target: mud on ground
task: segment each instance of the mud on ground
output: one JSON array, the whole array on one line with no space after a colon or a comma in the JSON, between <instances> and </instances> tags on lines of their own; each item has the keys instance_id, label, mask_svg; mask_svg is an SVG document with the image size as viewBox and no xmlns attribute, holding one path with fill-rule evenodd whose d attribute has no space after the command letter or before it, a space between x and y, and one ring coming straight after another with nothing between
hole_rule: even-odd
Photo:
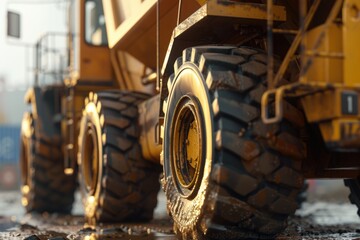
<instances>
[{"instance_id":1,"label":"mud on ground","mask_svg":"<svg viewBox=\"0 0 360 240\"><path fill-rule=\"evenodd\" d=\"M76 239L84 240L99 239L176 239L172 231L172 223L170 219L166 214L164 194L159 194L159 205L156 210L155 215L155 219L149 223L129 223L106 225L100 225L95 229L89 228L84 224L79 197L77 195L77 202L73 216L64 216L55 214L51 215L47 214L25 214L20 204L20 196L18 192L7 192L5 193L0 193L0 207L1 211L0 224L0 239L19 239L34 240L43 239L60 240L67 239L71 240ZM360 220L356 213L358 209L349 203L347 199L348 191L340 181L331 181L329 182L319 182L315 185L310 185L308 197L308 201L303 204L302 208L298 210L295 216L289 219L289 227L275 239L281 240L320 239L356 239L360 240Z\"/></svg>"}]
</instances>

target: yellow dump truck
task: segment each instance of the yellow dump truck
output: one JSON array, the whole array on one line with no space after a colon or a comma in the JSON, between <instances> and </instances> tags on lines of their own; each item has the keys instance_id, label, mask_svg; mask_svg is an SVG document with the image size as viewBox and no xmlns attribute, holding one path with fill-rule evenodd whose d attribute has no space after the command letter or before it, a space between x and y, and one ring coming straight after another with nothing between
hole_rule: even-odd
<instances>
[{"instance_id":1,"label":"yellow dump truck","mask_svg":"<svg viewBox=\"0 0 360 240\"><path fill-rule=\"evenodd\" d=\"M152 219L160 185L165 192L168 211L174 222L174 230L183 239L213 238L217 239L270 238L285 229L287 219L298 207L297 200L305 178L343 178L351 191L350 200L360 206L359 170L360 124L359 98L360 88L360 50L360 0L248 0L71 0L69 8L68 57L67 72L58 84L42 84L40 80L26 95L26 100L32 107L32 111L25 114L22 125L22 151L21 155L23 204L27 211L50 212L71 212L75 187L80 187L87 222L94 225L100 222Z\"/></svg>"}]
</instances>

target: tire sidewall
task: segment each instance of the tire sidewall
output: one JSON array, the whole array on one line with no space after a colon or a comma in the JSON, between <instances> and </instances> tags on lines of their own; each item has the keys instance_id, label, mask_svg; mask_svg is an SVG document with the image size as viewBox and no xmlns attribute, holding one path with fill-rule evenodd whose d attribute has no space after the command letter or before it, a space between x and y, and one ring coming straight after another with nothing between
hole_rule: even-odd
<instances>
[{"instance_id":1,"label":"tire sidewall","mask_svg":"<svg viewBox=\"0 0 360 240\"><path fill-rule=\"evenodd\" d=\"M31 157L31 148L32 128L32 124L33 120L30 113L25 113L22 121L21 128L21 143L20 147L21 151L20 150L21 155L20 160L20 165L22 180L22 186L27 185L29 185L29 171L30 165L29 165Z\"/></svg>"},{"instance_id":2,"label":"tire sidewall","mask_svg":"<svg viewBox=\"0 0 360 240\"><path fill-rule=\"evenodd\" d=\"M34 120L31 113L25 113L21 125L21 130L20 161L19 163L21 171L21 190L23 198L22 203L28 210L30 206L28 205L31 201L30 196L30 189L34 187L32 181L32 177L31 173L33 156L32 158L32 146L33 148L32 140L34 137L34 130L33 128Z\"/></svg>"},{"instance_id":3,"label":"tire sidewall","mask_svg":"<svg viewBox=\"0 0 360 240\"><path fill-rule=\"evenodd\" d=\"M79 150L78 151L79 182L82 199L83 204L86 218L90 218L95 219L96 211L98 207L99 202L99 198L101 190L101 182L103 170L103 149L101 137L102 133L100 121L100 114L98 110L97 106L95 102L89 102L85 107L82 118L80 124L80 129L78 141ZM92 124L96 131L96 142L99 156L98 169L97 184L95 192L91 194L87 191L86 186L84 182L83 163L86 149L84 147L86 139L88 124Z\"/></svg>"},{"instance_id":4,"label":"tire sidewall","mask_svg":"<svg viewBox=\"0 0 360 240\"><path fill-rule=\"evenodd\" d=\"M210 176L212 168L214 156L214 149L215 143L213 129L213 114L211 106L210 95L204 79L197 66L191 63L185 63L176 73L173 83L169 92L167 107L165 114L164 129L164 142L163 146L164 162L164 169L165 187L168 203L168 208L174 220L182 233L190 231L198 225L198 221L202 219L204 212L205 205L211 202L208 197L210 192ZM201 121L203 132L205 139L203 148L203 162L202 177L198 180L198 185L197 194L191 198L187 198L182 196L173 180L174 178L172 170L171 148L172 144L171 134L177 105L183 95L191 95L195 97L199 104L200 112L203 121Z\"/></svg>"}]
</instances>

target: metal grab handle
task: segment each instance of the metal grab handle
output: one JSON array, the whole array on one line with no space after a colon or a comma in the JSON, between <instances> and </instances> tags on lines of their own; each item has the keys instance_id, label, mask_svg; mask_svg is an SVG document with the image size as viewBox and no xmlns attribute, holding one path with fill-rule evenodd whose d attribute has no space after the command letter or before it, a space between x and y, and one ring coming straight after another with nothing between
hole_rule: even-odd
<instances>
[{"instance_id":1,"label":"metal grab handle","mask_svg":"<svg viewBox=\"0 0 360 240\"><path fill-rule=\"evenodd\" d=\"M281 121L283 117L283 99L285 88L279 87L281 88L268 90L263 94L261 101L261 113L262 121L266 124L270 124L277 123ZM271 96L275 96L275 116L273 117L269 117L268 115L269 111L268 106L269 108L269 100Z\"/></svg>"}]
</instances>

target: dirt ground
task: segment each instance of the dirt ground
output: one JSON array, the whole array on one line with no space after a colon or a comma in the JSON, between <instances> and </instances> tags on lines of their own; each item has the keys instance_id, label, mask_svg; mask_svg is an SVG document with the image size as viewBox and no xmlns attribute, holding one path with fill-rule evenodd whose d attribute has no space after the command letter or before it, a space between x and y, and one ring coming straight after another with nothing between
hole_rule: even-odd
<instances>
[{"instance_id":1,"label":"dirt ground","mask_svg":"<svg viewBox=\"0 0 360 240\"><path fill-rule=\"evenodd\" d=\"M94 229L89 228L84 224L79 196L78 195L72 216L48 215L26 214L20 204L20 193L15 191L0 193L0 239L17 239L36 240L41 239L62 240L66 239L69 240L78 239L82 240L105 239L176 239L172 231L172 224L170 219L166 214L164 194L159 193L159 203L155 213L155 218L152 222L144 224L136 223L109 225L101 225ZM348 190L343 186L342 181L333 181L319 181L315 182L311 181L309 185L308 199L298 211L295 216L289 219L289 227L281 234L276 238L277 240L318 239L360 239L360 220L356 213L358 209L347 201Z\"/></svg>"}]
</instances>

